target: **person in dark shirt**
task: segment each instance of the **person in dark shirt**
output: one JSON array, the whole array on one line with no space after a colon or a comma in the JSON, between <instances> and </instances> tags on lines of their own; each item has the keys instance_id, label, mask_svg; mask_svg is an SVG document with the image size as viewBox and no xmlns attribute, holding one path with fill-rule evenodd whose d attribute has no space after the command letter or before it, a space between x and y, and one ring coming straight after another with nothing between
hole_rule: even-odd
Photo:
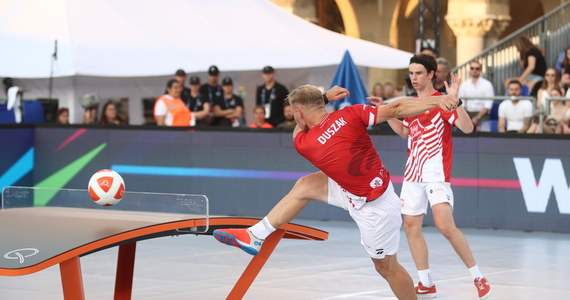
<instances>
[{"instance_id":1,"label":"person in dark shirt","mask_svg":"<svg viewBox=\"0 0 570 300\"><path fill-rule=\"evenodd\" d=\"M269 66L265 66L262 70L262 76L265 83L257 87L256 96L256 106L264 106L266 113L266 121L274 126L284 121L283 106L288 93L288 91L286 87L275 80L275 71L273 67Z\"/></svg>"},{"instance_id":2,"label":"person in dark shirt","mask_svg":"<svg viewBox=\"0 0 570 300\"><path fill-rule=\"evenodd\" d=\"M196 121L196 126L202 126L209 125L208 119L212 106L208 100L200 93L200 78L197 76L191 76L189 80L190 93L189 100L187 105Z\"/></svg>"},{"instance_id":3,"label":"person in dark shirt","mask_svg":"<svg viewBox=\"0 0 570 300\"><path fill-rule=\"evenodd\" d=\"M207 74L207 82L203 84L200 88L200 93L209 101L211 105L214 105L215 100L217 97L221 97L223 93L221 87L218 82L220 72L217 66L213 65L209 67Z\"/></svg>"},{"instance_id":4,"label":"person in dark shirt","mask_svg":"<svg viewBox=\"0 0 570 300\"><path fill-rule=\"evenodd\" d=\"M446 94L446 89L444 83L446 81L449 85L450 83L450 73L451 69L449 63L446 58L441 57L437 57L439 58L436 58L437 65L437 69L435 74L436 79L435 77L434 87L438 92Z\"/></svg>"},{"instance_id":5,"label":"person in dark shirt","mask_svg":"<svg viewBox=\"0 0 570 300\"><path fill-rule=\"evenodd\" d=\"M214 125L219 126L223 126L240 127L242 124L243 111L244 107L242 98L233 93L233 80L229 77L225 77L222 81L222 85L223 93L222 97L216 97L213 110L215 118L214 121Z\"/></svg>"},{"instance_id":6,"label":"person in dark shirt","mask_svg":"<svg viewBox=\"0 0 570 300\"><path fill-rule=\"evenodd\" d=\"M175 72L174 76L174 80L175 79L180 83L183 88L179 98L186 104L188 104L189 100L190 93L190 89L185 86L186 82L186 73L183 69L179 69ZM168 94L168 93L165 89L164 94Z\"/></svg>"},{"instance_id":7,"label":"person in dark shirt","mask_svg":"<svg viewBox=\"0 0 570 300\"><path fill-rule=\"evenodd\" d=\"M515 41L515 45L520 55L520 66L523 72L519 77L509 78L504 82L506 88L509 82L513 80L518 80L522 84L527 86L529 91L533 89L534 85L538 82L544 80L544 77L547 67L545 59L540 50L527 38L523 36L519 36Z\"/></svg>"}]
</instances>

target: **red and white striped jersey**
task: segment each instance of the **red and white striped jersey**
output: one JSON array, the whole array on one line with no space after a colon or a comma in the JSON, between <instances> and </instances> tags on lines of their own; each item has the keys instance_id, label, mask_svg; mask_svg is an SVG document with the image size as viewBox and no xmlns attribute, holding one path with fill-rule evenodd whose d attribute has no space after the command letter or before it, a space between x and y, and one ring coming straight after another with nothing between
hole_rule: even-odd
<instances>
[{"instance_id":1,"label":"red and white striped jersey","mask_svg":"<svg viewBox=\"0 0 570 300\"><path fill-rule=\"evenodd\" d=\"M456 110L447 112L440 108L435 108L418 115L404 118L403 125L409 129L408 142L408 157L405 169L404 180L412 182L450 182L452 163L452 139L451 132L457 118L457 114ZM432 96L442 95L440 92L434 92Z\"/></svg>"}]
</instances>

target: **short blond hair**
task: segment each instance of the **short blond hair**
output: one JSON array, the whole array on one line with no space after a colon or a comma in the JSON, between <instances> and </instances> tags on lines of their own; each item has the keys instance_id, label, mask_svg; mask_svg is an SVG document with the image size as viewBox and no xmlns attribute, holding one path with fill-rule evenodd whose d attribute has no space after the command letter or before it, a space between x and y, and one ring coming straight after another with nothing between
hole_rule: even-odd
<instances>
[{"instance_id":1,"label":"short blond hair","mask_svg":"<svg viewBox=\"0 0 570 300\"><path fill-rule=\"evenodd\" d=\"M320 106L324 107L324 102L322 98L322 93L316 86L310 85L304 85L295 89L288 95L287 100L291 105L297 104L307 106Z\"/></svg>"}]
</instances>

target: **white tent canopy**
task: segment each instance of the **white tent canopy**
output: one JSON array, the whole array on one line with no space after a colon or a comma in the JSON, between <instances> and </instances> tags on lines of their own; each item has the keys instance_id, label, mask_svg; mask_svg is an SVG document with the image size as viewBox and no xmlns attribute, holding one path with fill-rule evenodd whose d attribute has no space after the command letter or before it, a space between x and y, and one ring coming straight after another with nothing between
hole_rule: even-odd
<instances>
[{"instance_id":1,"label":"white tent canopy","mask_svg":"<svg viewBox=\"0 0 570 300\"><path fill-rule=\"evenodd\" d=\"M222 72L259 70L266 65L271 65L277 69L299 69L338 65L345 50L349 50L356 64L362 67L391 68L406 68L411 54L406 52L329 31L286 12L266 0L70 0L0 0L0 77L12 77L17 79L48 78L50 74L50 61L57 39L57 59L54 65L54 77L114 77L127 78L169 76L179 67L190 73L203 72L212 64L217 65ZM77 86L57 86L54 82L54 95L61 99L73 94L74 99L80 97ZM160 81L155 96L163 90L164 81ZM32 93L43 92L39 85ZM125 84L125 89L141 87L130 87ZM96 89L96 84L88 87ZM71 93L67 89L75 89Z\"/></svg>"}]
</instances>

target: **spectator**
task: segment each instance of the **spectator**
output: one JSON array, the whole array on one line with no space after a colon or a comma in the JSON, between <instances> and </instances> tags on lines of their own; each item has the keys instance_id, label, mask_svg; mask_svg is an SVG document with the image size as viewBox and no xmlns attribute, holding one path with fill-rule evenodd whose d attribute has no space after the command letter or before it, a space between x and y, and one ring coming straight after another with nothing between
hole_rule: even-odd
<instances>
[{"instance_id":1,"label":"spectator","mask_svg":"<svg viewBox=\"0 0 570 300\"><path fill-rule=\"evenodd\" d=\"M550 134L559 134L563 132L563 119L565 118L568 108L564 105L563 101L558 100L550 101L550 113L545 119L543 123L543 132ZM549 91L549 97L554 98L559 98L563 97L562 92L559 88L555 88Z\"/></svg>"},{"instance_id":2,"label":"spectator","mask_svg":"<svg viewBox=\"0 0 570 300\"><path fill-rule=\"evenodd\" d=\"M210 113L212 106L203 94L200 93L200 78L197 76L191 76L189 80L190 93L189 100L187 106L190 110L194 119L196 120L196 126L205 126L210 124L212 120L210 117Z\"/></svg>"},{"instance_id":3,"label":"spectator","mask_svg":"<svg viewBox=\"0 0 570 300\"><path fill-rule=\"evenodd\" d=\"M404 86L401 84L397 84L394 93L394 97L400 97L404 96Z\"/></svg>"},{"instance_id":4,"label":"spectator","mask_svg":"<svg viewBox=\"0 0 570 300\"><path fill-rule=\"evenodd\" d=\"M387 99L384 96L384 87L380 82L376 82L373 86L371 93L371 95L375 97L379 97L383 99Z\"/></svg>"},{"instance_id":5,"label":"spectator","mask_svg":"<svg viewBox=\"0 0 570 300\"><path fill-rule=\"evenodd\" d=\"M566 50L566 56L562 64L562 73L560 81L560 85L564 95L565 93L566 97L570 97L570 48L569 46ZM567 102L567 104L570 103L570 102Z\"/></svg>"},{"instance_id":6,"label":"spectator","mask_svg":"<svg viewBox=\"0 0 570 300\"><path fill-rule=\"evenodd\" d=\"M532 90L535 83L544 79L544 75L547 67L544 57L539 49L527 38L523 36L519 36L515 41L515 45L520 55L520 65L524 72L517 78L510 78L505 81L506 85L514 79L518 80L522 85L526 85L528 87L529 91Z\"/></svg>"},{"instance_id":7,"label":"spectator","mask_svg":"<svg viewBox=\"0 0 570 300\"><path fill-rule=\"evenodd\" d=\"M83 124L87 125L90 124L96 124L97 122L98 108L96 107L89 107L91 108L87 108L84 110L83 119Z\"/></svg>"},{"instance_id":8,"label":"spectator","mask_svg":"<svg viewBox=\"0 0 570 300\"><path fill-rule=\"evenodd\" d=\"M544 102L544 98L548 97L551 90L560 88L560 83L555 67L551 67L546 70L545 79L542 83L540 88L537 94L537 108L542 107L546 107L546 104Z\"/></svg>"},{"instance_id":9,"label":"spectator","mask_svg":"<svg viewBox=\"0 0 570 300\"><path fill-rule=\"evenodd\" d=\"M8 77L7 77L3 79L3 83L6 96L7 94L8 96L8 89L9 89L14 86L14 82L12 78Z\"/></svg>"},{"instance_id":10,"label":"spectator","mask_svg":"<svg viewBox=\"0 0 570 300\"><path fill-rule=\"evenodd\" d=\"M128 123L118 114L117 110L117 106L110 100L104 104L101 117L99 124L108 125L108 124L113 125L125 125Z\"/></svg>"},{"instance_id":11,"label":"spectator","mask_svg":"<svg viewBox=\"0 0 570 300\"><path fill-rule=\"evenodd\" d=\"M296 127L296 123L291 105L287 102L284 105L284 121L280 123L275 127L280 128L291 128L291 129Z\"/></svg>"},{"instance_id":12,"label":"spectator","mask_svg":"<svg viewBox=\"0 0 570 300\"><path fill-rule=\"evenodd\" d=\"M84 109L83 117L83 121L82 123L86 125L91 124L97 124L98 109L101 101L98 95L94 93L87 93L81 97L80 101L81 105Z\"/></svg>"},{"instance_id":13,"label":"spectator","mask_svg":"<svg viewBox=\"0 0 570 300\"><path fill-rule=\"evenodd\" d=\"M256 106L264 106L266 113L265 120L273 126L275 126L284 120L283 111L283 105L288 94L288 91L286 87L280 83L276 81L274 68L270 66L265 66L262 70L262 75L264 84L257 87L256 94Z\"/></svg>"},{"instance_id":14,"label":"spectator","mask_svg":"<svg viewBox=\"0 0 570 300\"><path fill-rule=\"evenodd\" d=\"M69 109L64 107L61 108L60 107L56 113L55 123L58 124L70 125L69 124Z\"/></svg>"},{"instance_id":15,"label":"spectator","mask_svg":"<svg viewBox=\"0 0 570 300\"><path fill-rule=\"evenodd\" d=\"M432 58L437 58L437 52L432 48L428 46L426 47L422 47L420 51L420 54L424 54L434 57Z\"/></svg>"},{"instance_id":16,"label":"spectator","mask_svg":"<svg viewBox=\"0 0 570 300\"><path fill-rule=\"evenodd\" d=\"M564 71L566 67L570 66L570 47L567 47L565 50L560 52L556 64L556 69L557 73L561 74L565 72Z\"/></svg>"},{"instance_id":17,"label":"spectator","mask_svg":"<svg viewBox=\"0 0 570 300\"><path fill-rule=\"evenodd\" d=\"M214 125L221 126L225 126L240 127L242 122L240 120L243 116L243 109L244 107L242 98L238 96L233 93L233 80L229 77L225 77L222 81L222 87L223 93L222 97L217 97L213 108L215 117L214 121Z\"/></svg>"},{"instance_id":18,"label":"spectator","mask_svg":"<svg viewBox=\"0 0 570 300\"><path fill-rule=\"evenodd\" d=\"M251 124L247 127L252 128L273 128L273 127L270 123L266 122L266 111L264 106L259 105L255 107L253 111L254 115L254 123Z\"/></svg>"},{"instance_id":19,"label":"spectator","mask_svg":"<svg viewBox=\"0 0 570 300\"><path fill-rule=\"evenodd\" d=\"M524 133L530 128L530 119L532 115L532 103L528 100L519 100L517 97L521 95L522 86L520 82L516 80L512 80L507 86L508 95L511 96L511 99L502 101L499 107L498 116L499 114L498 131L501 132L513 132Z\"/></svg>"},{"instance_id":20,"label":"spectator","mask_svg":"<svg viewBox=\"0 0 570 300\"><path fill-rule=\"evenodd\" d=\"M179 81L175 79L172 79L168 81L166 89L168 93L162 96L156 100L154 108L154 116L158 126L192 126L194 122L190 111L183 101L179 98L182 90L182 86Z\"/></svg>"},{"instance_id":21,"label":"spectator","mask_svg":"<svg viewBox=\"0 0 570 300\"><path fill-rule=\"evenodd\" d=\"M385 99L390 99L396 97L397 93L397 92L392 83L388 82L386 83L385 83L383 87L384 91L384 95Z\"/></svg>"},{"instance_id":22,"label":"spectator","mask_svg":"<svg viewBox=\"0 0 570 300\"><path fill-rule=\"evenodd\" d=\"M442 57L438 57L436 60L437 64L437 70L435 76L434 88L439 92L444 94L446 93L446 89L444 83L446 81L449 85L450 83L450 67L449 63L446 59Z\"/></svg>"},{"instance_id":23,"label":"spectator","mask_svg":"<svg viewBox=\"0 0 570 300\"><path fill-rule=\"evenodd\" d=\"M570 109L568 109L565 114L565 116L562 123L562 133L565 134L570 134Z\"/></svg>"},{"instance_id":24,"label":"spectator","mask_svg":"<svg viewBox=\"0 0 570 300\"><path fill-rule=\"evenodd\" d=\"M220 73L218 67L214 65L209 67L207 74L207 83L203 84L200 88L200 92L204 97L204 99L207 99L213 107L214 104L217 98L222 97L223 92L218 82L219 74Z\"/></svg>"},{"instance_id":25,"label":"spectator","mask_svg":"<svg viewBox=\"0 0 570 300\"><path fill-rule=\"evenodd\" d=\"M470 78L461 84L459 91L459 97L492 97L495 95L493 86L491 82L481 76L482 70L482 65L476 61L470 61ZM475 128L479 131L479 125L484 121L489 119L489 112L492 108L493 102L492 100L475 99L470 99L465 101L465 108L467 111Z\"/></svg>"},{"instance_id":26,"label":"spectator","mask_svg":"<svg viewBox=\"0 0 570 300\"><path fill-rule=\"evenodd\" d=\"M190 89L185 86L186 82L186 73L183 69L179 69L175 72L174 76L174 80L175 79L181 84L182 88L180 98L185 104L189 104ZM165 91L164 94L167 94L167 91Z\"/></svg>"}]
</instances>

